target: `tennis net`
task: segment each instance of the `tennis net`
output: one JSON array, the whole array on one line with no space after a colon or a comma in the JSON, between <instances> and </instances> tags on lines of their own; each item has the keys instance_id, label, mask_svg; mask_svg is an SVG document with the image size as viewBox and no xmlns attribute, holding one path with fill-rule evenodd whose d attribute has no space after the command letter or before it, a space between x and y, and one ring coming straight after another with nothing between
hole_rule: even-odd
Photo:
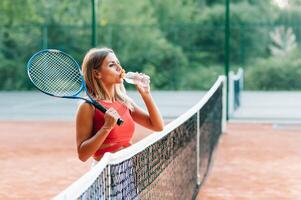
<instances>
[{"instance_id":1,"label":"tennis net","mask_svg":"<svg viewBox=\"0 0 301 200\"><path fill-rule=\"evenodd\" d=\"M184 114L170 123L160 132L156 132L127 148L115 153L106 153L99 163L88 172L65 190L55 197L55 199L163 199L192 199L196 196L200 186L204 183L208 174L213 158L213 153L216 148L221 134L224 117L223 107L224 101L224 77L220 76L213 86L201 100Z\"/></svg>"}]
</instances>

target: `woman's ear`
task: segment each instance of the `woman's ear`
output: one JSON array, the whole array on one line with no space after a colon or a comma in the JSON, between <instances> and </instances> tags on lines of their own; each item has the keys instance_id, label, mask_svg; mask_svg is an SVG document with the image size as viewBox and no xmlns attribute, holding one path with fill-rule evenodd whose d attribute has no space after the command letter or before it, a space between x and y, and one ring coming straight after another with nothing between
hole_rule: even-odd
<instances>
[{"instance_id":1,"label":"woman's ear","mask_svg":"<svg viewBox=\"0 0 301 200\"><path fill-rule=\"evenodd\" d=\"M101 76L101 73L97 70L94 69L93 71L95 78L99 79L103 78Z\"/></svg>"}]
</instances>

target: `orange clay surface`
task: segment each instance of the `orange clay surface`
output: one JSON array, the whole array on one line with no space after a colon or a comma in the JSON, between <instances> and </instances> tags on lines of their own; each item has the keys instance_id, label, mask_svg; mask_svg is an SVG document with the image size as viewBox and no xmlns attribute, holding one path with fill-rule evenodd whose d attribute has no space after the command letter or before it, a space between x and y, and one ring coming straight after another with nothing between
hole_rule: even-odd
<instances>
[{"instance_id":1,"label":"orange clay surface","mask_svg":"<svg viewBox=\"0 0 301 200\"><path fill-rule=\"evenodd\" d=\"M287 127L274 129L272 125L252 124L229 124L226 132L222 137L215 155L213 165L208 179L198 195L198 199L226 200L265 199L301 199L301 127L295 127L291 129ZM64 189L90 169L90 160L85 163L78 160L76 153L74 126L73 122L0 122L0 194L0 199L49 199ZM134 138L135 142L151 132L138 126Z\"/></svg>"},{"instance_id":2,"label":"orange clay surface","mask_svg":"<svg viewBox=\"0 0 301 200\"><path fill-rule=\"evenodd\" d=\"M276 127L269 124L229 124L227 131L222 137L220 141L219 146L215 154L213 166L208 179L203 188L201 189L197 199L224 200L296 200L301 199L301 124L297 125L280 126Z\"/></svg>"}]
</instances>

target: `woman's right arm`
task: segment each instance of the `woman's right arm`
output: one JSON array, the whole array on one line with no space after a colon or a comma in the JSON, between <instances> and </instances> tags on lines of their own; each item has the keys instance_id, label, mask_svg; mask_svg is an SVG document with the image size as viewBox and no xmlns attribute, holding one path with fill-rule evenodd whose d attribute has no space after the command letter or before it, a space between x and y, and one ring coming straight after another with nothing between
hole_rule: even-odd
<instances>
[{"instance_id":1,"label":"woman's right arm","mask_svg":"<svg viewBox=\"0 0 301 200\"><path fill-rule=\"evenodd\" d=\"M100 147L116 123L118 116L114 116L111 109L108 110L105 115L105 122L101 129L93 136L92 134L93 126L94 107L87 103L82 103L79 107L77 111L76 118L76 134L77 150L79 159L84 162L90 158Z\"/></svg>"}]
</instances>

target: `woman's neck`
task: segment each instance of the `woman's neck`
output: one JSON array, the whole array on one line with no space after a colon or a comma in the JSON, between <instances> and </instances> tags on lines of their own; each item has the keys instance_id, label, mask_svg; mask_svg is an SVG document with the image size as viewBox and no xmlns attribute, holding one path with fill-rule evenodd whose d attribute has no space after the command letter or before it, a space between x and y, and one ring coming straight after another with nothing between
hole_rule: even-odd
<instances>
[{"instance_id":1,"label":"woman's neck","mask_svg":"<svg viewBox=\"0 0 301 200\"><path fill-rule=\"evenodd\" d=\"M115 90L114 85L107 85L105 86L106 94L107 92L106 98L105 100L113 102L116 100L115 97Z\"/></svg>"}]
</instances>

